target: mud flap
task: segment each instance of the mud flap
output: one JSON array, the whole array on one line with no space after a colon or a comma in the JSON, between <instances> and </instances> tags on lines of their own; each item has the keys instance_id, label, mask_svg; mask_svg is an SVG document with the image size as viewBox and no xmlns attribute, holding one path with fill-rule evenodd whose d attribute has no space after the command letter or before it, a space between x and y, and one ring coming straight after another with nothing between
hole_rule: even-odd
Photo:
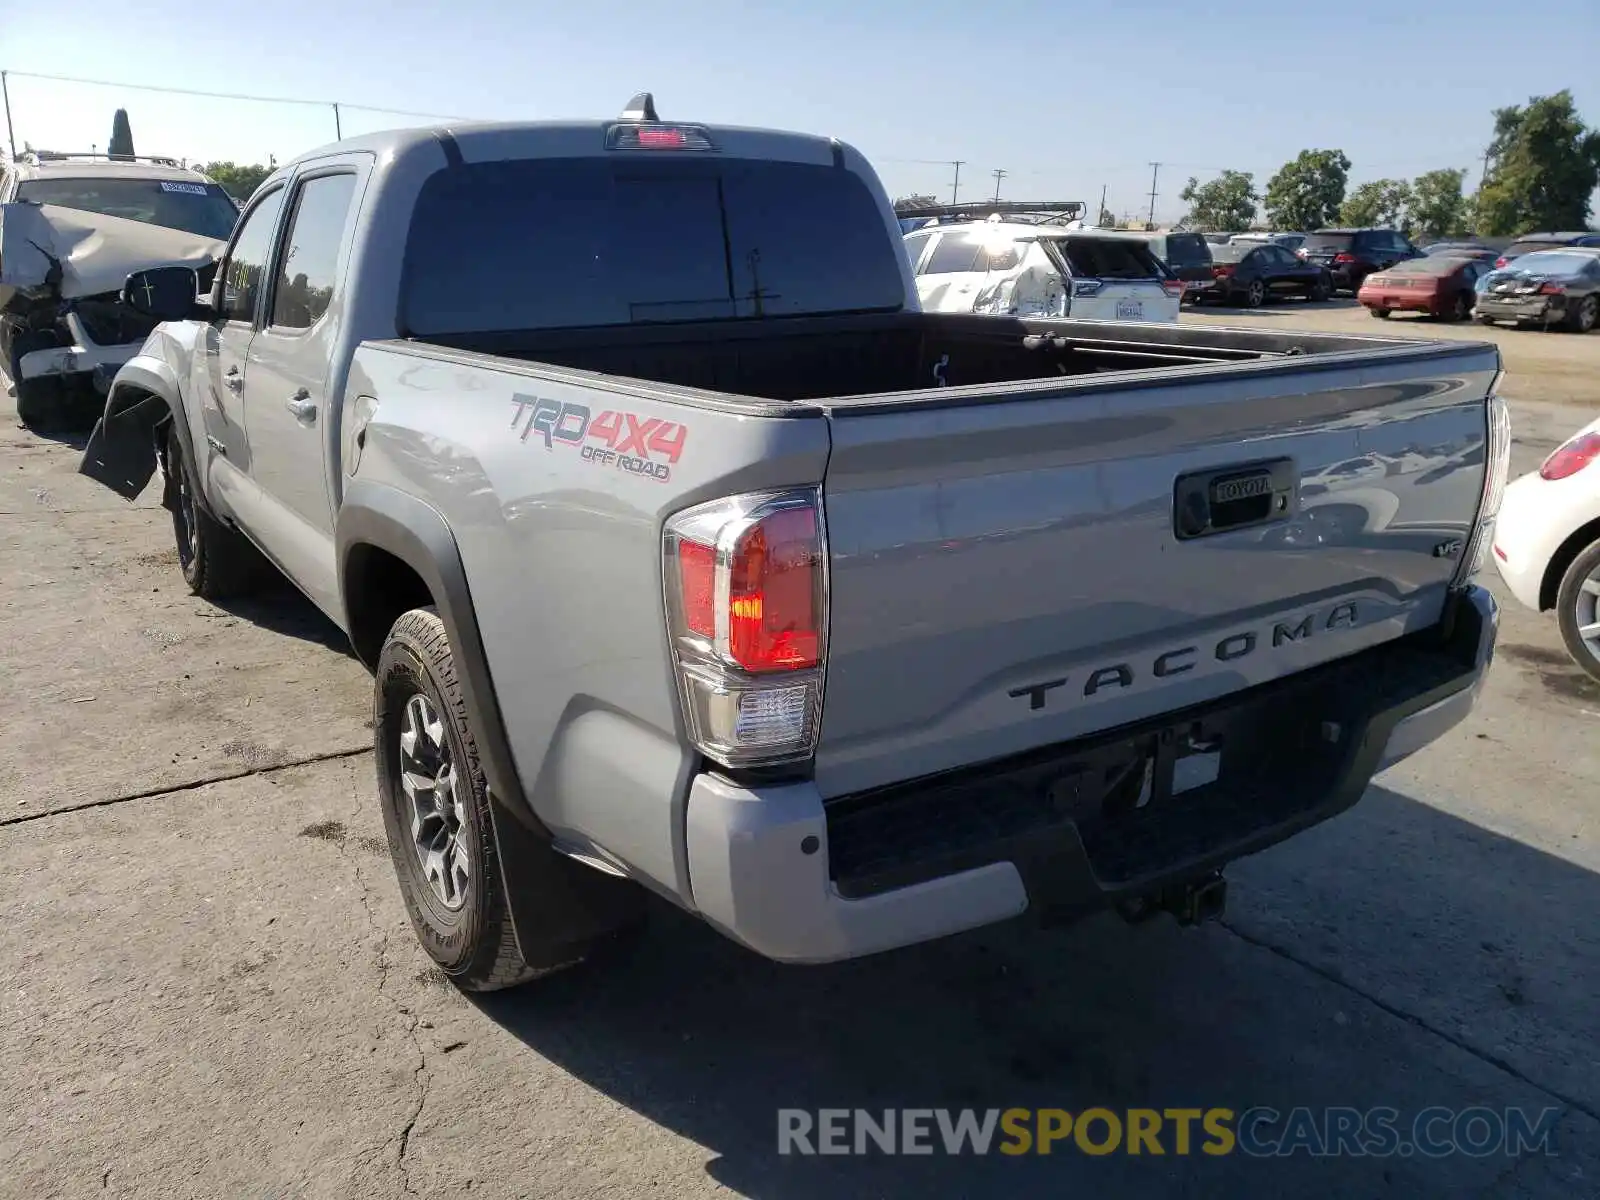
<instances>
[{"instance_id":1,"label":"mud flap","mask_svg":"<svg viewBox=\"0 0 1600 1200\"><path fill-rule=\"evenodd\" d=\"M554 968L583 958L609 938L637 924L643 916L644 888L631 880L608 875L555 852L548 840L515 816L491 790L490 799L493 829L501 876L511 914L519 952L530 968Z\"/></svg>"},{"instance_id":2,"label":"mud flap","mask_svg":"<svg viewBox=\"0 0 1600 1200\"><path fill-rule=\"evenodd\" d=\"M114 396L108 401L105 412L96 424L85 448L79 471L130 501L136 498L148 484L156 468L154 429L170 412L166 402L159 397L141 393L129 402Z\"/></svg>"}]
</instances>

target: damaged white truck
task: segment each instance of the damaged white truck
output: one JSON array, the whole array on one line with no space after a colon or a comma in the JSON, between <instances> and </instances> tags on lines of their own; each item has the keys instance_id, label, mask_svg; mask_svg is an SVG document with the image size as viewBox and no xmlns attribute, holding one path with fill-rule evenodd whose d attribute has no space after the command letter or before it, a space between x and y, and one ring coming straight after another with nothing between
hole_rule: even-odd
<instances>
[{"instance_id":1,"label":"damaged white truck","mask_svg":"<svg viewBox=\"0 0 1600 1200\"><path fill-rule=\"evenodd\" d=\"M57 427L80 409L98 414L115 372L137 352L157 322L121 302L121 291L130 272L156 266L180 266L210 273L236 222L238 209L219 184L169 158L111 159L103 156L30 152L7 166L0 178L0 352L15 390L18 416L29 428Z\"/></svg>"}]
</instances>

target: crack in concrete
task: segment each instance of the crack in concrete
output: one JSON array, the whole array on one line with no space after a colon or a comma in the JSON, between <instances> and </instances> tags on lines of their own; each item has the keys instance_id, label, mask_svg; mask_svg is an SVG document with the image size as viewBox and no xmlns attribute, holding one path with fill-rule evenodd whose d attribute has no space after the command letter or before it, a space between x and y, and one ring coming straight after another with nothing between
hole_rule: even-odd
<instances>
[{"instance_id":1,"label":"crack in concrete","mask_svg":"<svg viewBox=\"0 0 1600 1200\"><path fill-rule=\"evenodd\" d=\"M371 889L358 857L349 851L350 839L341 837L333 841L339 853L350 865L370 931L377 943L376 962L379 977L378 992L402 1020L402 1028L416 1055L417 1063L413 1071L413 1083L416 1090L415 1101L400 1132L386 1143L396 1147L395 1162L403 1191L408 1195L418 1194L411 1184L407 1158L411 1136L427 1102L430 1082L426 1052L418 1035L419 1017L385 991L394 964L389 959L390 934L381 926L373 902ZM361 795L353 774L350 780L352 807L349 828L354 828L362 815Z\"/></svg>"},{"instance_id":2,"label":"crack in concrete","mask_svg":"<svg viewBox=\"0 0 1600 1200\"><path fill-rule=\"evenodd\" d=\"M214 776L172 785L166 785L122 796L82 802L0 819L0 828L27 823L58 815L120 805L140 800L151 799L253 776L264 775L323 762L352 758L371 753L371 744L359 747L330 751L296 760L227 772Z\"/></svg>"},{"instance_id":3,"label":"crack in concrete","mask_svg":"<svg viewBox=\"0 0 1600 1200\"><path fill-rule=\"evenodd\" d=\"M1569 1111L1576 1111L1600 1123L1600 1111L1580 1100L1533 1078L1506 1059L1477 1047L1458 1035L1453 1034L1351 982L1337 973L1299 956L1291 950L1246 932L1224 919L1218 922L1223 929L1249 944L1265 950L1372 1004L1384 1012L1445 1041L1456 1048L1558 1101Z\"/></svg>"}]
</instances>

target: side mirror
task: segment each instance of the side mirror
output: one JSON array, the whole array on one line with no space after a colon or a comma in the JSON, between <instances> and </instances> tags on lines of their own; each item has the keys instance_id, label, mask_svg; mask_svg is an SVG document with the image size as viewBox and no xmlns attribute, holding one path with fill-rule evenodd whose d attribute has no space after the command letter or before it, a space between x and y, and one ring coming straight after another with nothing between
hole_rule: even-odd
<instances>
[{"instance_id":1,"label":"side mirror","mask_svg":"<svg viewBox=\"0 0 1600 1200\"><path fill-rule=\"evenodd\" d=\"M189 320L199 315L197 271L187 267L167 266L136 271L128 276L121 294L121 302L134 311L166 321Z\"/></svg>"}]
</instances>

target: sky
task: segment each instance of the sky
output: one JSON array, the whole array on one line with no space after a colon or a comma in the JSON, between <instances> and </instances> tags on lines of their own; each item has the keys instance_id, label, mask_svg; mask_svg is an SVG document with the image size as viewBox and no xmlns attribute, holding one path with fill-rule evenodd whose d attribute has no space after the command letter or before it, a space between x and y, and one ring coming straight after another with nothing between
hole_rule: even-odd
<instances>
[{"instance_id":1,"label":"sky","mask_svg":"<svg viewBox=\"0 0 1600 1200\"><path fill-rule=\"evenodd\" d=\"M470 119L613 118L636 91L653 91L662 118L776 127L839 137L871 158L892 196L929 192L948 200L957 158L962 198L994 195L997 168L1004 199L1098 201L1103 186L1116 214L1147 213L1155 160L1158 221L1180 217L1184 182L1229 168L1254 172L1258 188L1302 148L1342 148L1352 161L1351 184L1457 166L1475 187L1494 109L1570 87L1587 122L1600 126L1600 0L1542 0L1532 21L1491 0L1343 0L1333 5L1245 0L977 4L932 0L677 1L670 3L483 0L323 0L140 2L136 19L125 0L76 0L69 9L36 0L0 0L0 69L6 70L16 145L71 150L106 147L115 108L128 108L137 151L199 160L282 161L335 139L334 101L345 135L430 122L394 110ZM38 80L28 73L312 101L316 103L256 103Z\"/></svg>"}]
</instances>

